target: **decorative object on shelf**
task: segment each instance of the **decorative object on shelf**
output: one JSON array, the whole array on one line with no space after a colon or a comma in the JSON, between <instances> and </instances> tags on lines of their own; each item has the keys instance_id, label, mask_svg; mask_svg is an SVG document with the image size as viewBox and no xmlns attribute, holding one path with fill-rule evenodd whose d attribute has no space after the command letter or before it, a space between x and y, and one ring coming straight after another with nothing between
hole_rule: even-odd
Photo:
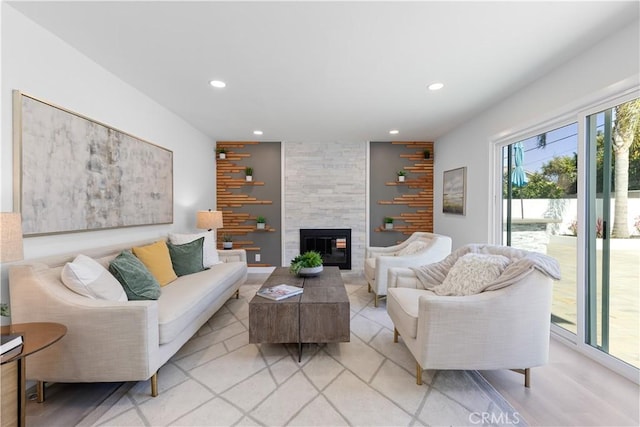
<instances>
[{"instance_id":1,"label":"decorative object on shelf","mask_svg":"<svg viewBox=\"0 0 640 427\"><path fill-rule=\"evenodd\" d=\"M291 261L290 272L299 276L304 276L308 277L312 276L316 276L322 272L323 268L323 262L321 254L316 251L308 251L297 256Z\"/></svg>"},{"instance_id":2,"label":"decorative object on shelf","mask_svg":"<svg viewBox=\"0 0 640 427\"><path fill-rule=\"evenodd\" d=\"M398 180L400 182L404 182L407 174L407 172L403 170L401 170L397 172Z\"/></svg>"},{"instance_id":3,"label":"decorative object on shelf","mask_svg":"<svg viewBox=\"0 0 640 427\"><path fill-rule=\"evenodd\" d=\"M461 215L465 215L466 183L466 167L462 167L456 169L445 171L443 173L443 213L448 213Z\"/></svg>"},{"instance_id":4,"label":"decorative object on shelf","mask_svg":"<svg viewBox=\"0 0 640 427\"><path fill-rule=\"evenodd\" d=\"M32 97L16 90L14 94L14 150L21 154L14 171L14 183L19 190L14 192L14 208L21 211L24 236L51 234L157 224L170 224L174 223L173 170L173 155L172 151L71 111Z\"/></svg>"},{"instance_id":5,"label":"decorative object on shelf","mask_svg":"<svg viewBox=\"0 0 640 427\"><path fill-rule=\"evenodd\" d=\"M389 217L385 217L384 219L385 229L389 230L392 229L393 229L393 218Z\"/></svg>"},{"instance_id":6,"label":"decorative object on shelf","mask_svg":"<svg viewBox=\"0 0 640 427\"><path fill-rule=\"evenodd\" d=\"M426 149L423 151L424 159L429 159L430 157L430 151L427 149Z\"/></svg>"},{"instance_id":7,"label":"decorative object on shelf","mask_svg":"<svg viewBox=\"0 0 640 427\"><path fill-rule=\"evenodd\" d=\"M253 168L251 167L245 167L245 169L246 181L250 182L253 178Z\"/></svg>"},{"instance_id":8,"label":"decorative object on shelf","mask_svg":"<svg viewBox=\"0 0 640 427\"><path fill-rule=\"evenodd\" d=\"M223 216L221 211L213 211L210 209L207 211L198 211L196 218L196 228L201 229L205 229L209 231L216 229L223 228Z\"/></svg>"},{"instance_id":9,"label":"decorative object on shelf","mask_svg":"<svg viewBox=\"0 0 640 427\"><path fill-rule=\"evenodd\" d=\"M231 249L233 248L233 244L232 237L231 235L225 233L224 235L223 233L223 249Z\"/></svg>"},{"instance_id":10,"label":"decorative object on shelf","mask_svg":"<svg viewBox=\"0 0 640 427\"><path fill-rule=\"evenodd\" d=\"M266 220L264 216L258 216L256 220L258 230L259 229L265 229L266 224Z\"/></svg>"},{"instance_id":11,"label":"decorative object on shelf","mask_svg":"<svg viewBox=\"0 0 640 427\"><path fill-rule=\"evenodd\" d=\"M219 158L220 159L226 159L226 155L227 151L226 148L222 147L217 150Z\"/></svg>"}]
</instances>

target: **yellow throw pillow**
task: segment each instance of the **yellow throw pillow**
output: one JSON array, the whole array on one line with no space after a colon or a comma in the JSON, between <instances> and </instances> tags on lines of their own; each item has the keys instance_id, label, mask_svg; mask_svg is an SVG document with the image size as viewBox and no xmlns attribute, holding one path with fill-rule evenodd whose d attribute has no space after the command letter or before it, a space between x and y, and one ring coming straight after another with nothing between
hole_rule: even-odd
<instances>
[{"instance_id":1,"label":"yellow throw pillow","mask_svg":"<svg viewBox=\"0 0 640 427\"><path fill-rule=\"evenodd\" d=\"M149 245L138 247L133 247L132 251L137 258L145 265L161 286L164 286L176 279L177 276L173 268L168 248L166 242L162 241L159 241Z\"/></svg>"}]
</instances>

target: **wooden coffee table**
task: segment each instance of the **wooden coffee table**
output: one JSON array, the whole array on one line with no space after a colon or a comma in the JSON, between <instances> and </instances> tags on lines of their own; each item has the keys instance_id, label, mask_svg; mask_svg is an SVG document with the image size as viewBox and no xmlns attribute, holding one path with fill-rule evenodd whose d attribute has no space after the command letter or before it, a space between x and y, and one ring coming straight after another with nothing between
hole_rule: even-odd
<instances>
[{"instance_id":1,"label":"wooden coffee table","mask_svg":"<svg viewBox=\"0 0 640 427\"><path fill-rule=\"evenodd\" d=\"M249 343L298 343L299 362L301 360L302 343L350 342L350 308L348 296L338 267L325 267L319 275L314 277L299 277L290 273L288 267L277 267L261 288L283 284L287 284L304 288L303 294L276 301L255 295L249 303Z\"/></svg>"}]
</instances>

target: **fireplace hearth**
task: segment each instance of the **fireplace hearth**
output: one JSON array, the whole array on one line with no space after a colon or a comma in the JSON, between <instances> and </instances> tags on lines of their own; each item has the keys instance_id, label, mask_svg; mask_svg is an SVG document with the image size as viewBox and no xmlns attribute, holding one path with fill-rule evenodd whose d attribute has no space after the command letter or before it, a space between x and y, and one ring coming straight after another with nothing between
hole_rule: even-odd
<instances>
[{"instance_id":1,"label":"fireplace hearth","mask_svg":"<svg viewBox=\"0 0 640 427\"><path fill-rule=\"evenodd\" d=\"M337 266L341 269L351 270L351 229L300 229L300 254L312 250L321 253L323 260L323 265L328 266Z\"/></svg>"}]
</instances>

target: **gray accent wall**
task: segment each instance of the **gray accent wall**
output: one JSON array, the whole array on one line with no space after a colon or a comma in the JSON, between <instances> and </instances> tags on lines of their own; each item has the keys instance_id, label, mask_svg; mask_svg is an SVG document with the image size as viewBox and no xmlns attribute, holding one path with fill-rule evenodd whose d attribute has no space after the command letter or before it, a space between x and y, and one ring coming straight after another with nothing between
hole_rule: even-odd
<instances>
[{"instance_id":1,"label":"gray accent wall","mask_svg":"<svg viewBox=\"0 0 640 427\"><path fill-rule=\"evenodd\" d=\"M368 232L370 233L370 246L392 246L409 237L396 230L390 231L375 231L381 227L384 227L383 222L384 217L395 217L394 226L398 228L403 222L397 218L406 210L406 206L400 205L378 204L382 200L392 200L401 194L411 192L407 186L389 186L385 183L397 180L397 172L413 163L400 156L406 152L406 148L402 145L394 145L390 142L370 142L370 223Z\"/></svg>"},{"instance_id":2,"label":"gray accent wall","mask_svg":"<svg viewBox=\"0 0 640 427\"><path fill-rule=\"evenodd\" d=\"M248 213L254 218L258 216L265 216L267 227L275 231L256 231L248 233L245 237L240 235L237 239L251 241L250 248L260 248L256 250L247 250L247 260L249 264L267 264L279 267L282 263L281 256L282 239L281 220L281 142L261 142L255 145L246 145L243 150L251 156L242 162L242 166L251 166L254 170L253 180L265 183L259 186L243 186L241 192L257 199L260 204L247 204L241 207L233 208L236 213ZM256 261L255 255L259 253L261 257L261 261ZM255 220L251 219L248 224L255 226Z\"/></svg>"}]
</instances>

